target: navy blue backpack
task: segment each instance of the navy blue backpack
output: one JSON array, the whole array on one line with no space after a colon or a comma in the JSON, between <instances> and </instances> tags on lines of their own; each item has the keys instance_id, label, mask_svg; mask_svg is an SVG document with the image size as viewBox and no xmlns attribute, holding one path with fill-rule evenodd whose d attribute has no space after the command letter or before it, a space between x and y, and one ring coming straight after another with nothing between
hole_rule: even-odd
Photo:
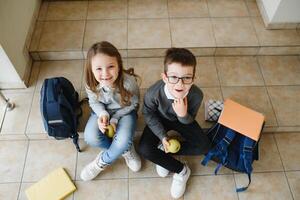
<instances>
[{"instance_id":1,"label":"navy blue backpack","mask_svg":"<svg viewBox=\"0 0 300 200\"><path fill-rule=\"evenodd\" d=\"M235 171L246 173L248 176L249 181L247 186L235 189L237 193L238 192L245 191L249 186L251 182L252 164L254 160L258 160L258 142L231 129L224 126L217 122L212 128L208 130L207 135L212 143L212 147L210 151L206 155L201 164L205 166L211 159L219 164L218 165L215 170L215 176L223 165L224 166Z\"/></svg>"},{"instance_id":2,"label":"navy blue backpack","mask_svg":"<svg viewBox=\"0 0 300 200\"><path fill-rule=\"evenodd\" d=\"M82 113L81 104L83 101L79 102L79 96L75 89L70 81L63 77L54 77L56 78L45 79L41 90L40 107L41 112L43 119L44 127L49 136L51 136L59 140L61 139L72 138L74 144L78 152L80 152L80 148L78 144L78 136L79 136L77 132L78 120Z\"/></svg>"}]
</instances>

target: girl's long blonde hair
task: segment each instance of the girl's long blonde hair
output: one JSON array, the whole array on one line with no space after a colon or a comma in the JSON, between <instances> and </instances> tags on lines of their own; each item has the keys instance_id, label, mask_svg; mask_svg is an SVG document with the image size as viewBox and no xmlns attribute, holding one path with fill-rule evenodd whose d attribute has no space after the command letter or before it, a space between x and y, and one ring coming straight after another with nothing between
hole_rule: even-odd
<instances>
[{"instance_id":1,"label":"girl's long blonde hair","mask_svg":"<svg viewBox=\"0 0 300 200\"><path fill-rule=\"evenodd\" d=\"M106 41L102 41L94 44L91 47L88 51L87 55L87 59L85 67L85 80L86 84L89 88L91 90L98 95L97 87L99 83L94 76L93 72L92 71L91 61L93 57L99 53L112 57L114 57L117 59L118 67L119 67L118 72L118 76L115 82L114 83L117 89L119 89L120 94L121 98L121 103L124 107L125 106L130 104L130 98L131 98L133 94L129 91L124 88L124 73L125 73L138 77L135 73L134 75L134 69L130 68L126 70L123 68L123 64L121 56L117 48L110 43Z\"/></svg>"}]
</instances>

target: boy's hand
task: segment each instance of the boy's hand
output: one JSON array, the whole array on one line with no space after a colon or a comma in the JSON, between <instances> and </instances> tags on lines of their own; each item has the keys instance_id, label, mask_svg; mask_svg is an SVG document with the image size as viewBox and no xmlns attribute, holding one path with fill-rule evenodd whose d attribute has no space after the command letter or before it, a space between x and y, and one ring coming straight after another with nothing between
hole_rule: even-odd
<instances>
[{"instance_id":1,"label":"boy's hand","mask_svg":"<svg viewBox=\"0 0 300 200\"><path fill-rule=\"evenodd\" d=\"M177 116L181 117L185 117L187 113L187 97L183 98L185 99L175 99L173 103L172 102L172 106Z\"/></svg>"},{"instance_id":2,"label":"boy's hand","mask_svg":"<svg viewBox=\"0 0 300 200\"><path fill-rule=\"evenodd\" d=\"M169 144L167 136L166 138L165 136L162 140L163 148L164 146L164 150L167 154L168 151L168 148Z\"/></svg>"},{"instance_id":3,"label":"boy's hand","mask_svg":"<svg viewBox=\"0 0 300 200\"><path fill-rule=\"evenodd\" d=\"M100 131L104 134L106 129L107 129L108 121L108 116L102 116L98 118L98 126Z\"/></svg>"}]
</instances>

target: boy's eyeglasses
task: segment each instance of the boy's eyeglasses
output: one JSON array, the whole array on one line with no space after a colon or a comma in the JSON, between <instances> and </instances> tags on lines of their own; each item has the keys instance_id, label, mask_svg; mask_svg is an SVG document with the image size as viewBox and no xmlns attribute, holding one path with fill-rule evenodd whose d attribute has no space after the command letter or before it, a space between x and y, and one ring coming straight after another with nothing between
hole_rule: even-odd
<instances>
[{"instance_id":1,"label":"boy's eyeglasses","mask_svg":"<svg viewBox=\"0 0 300 200\"><path fill-rule=\"evenodd\" d=\"M171 76L167 76L166 74L167 79L168 77L168 82L172 84L175 84L179 82L179 80L182 80L182 83L185 84L191 84L193 81L193 77L183 77Z\"/></svg>"}]
</instances>

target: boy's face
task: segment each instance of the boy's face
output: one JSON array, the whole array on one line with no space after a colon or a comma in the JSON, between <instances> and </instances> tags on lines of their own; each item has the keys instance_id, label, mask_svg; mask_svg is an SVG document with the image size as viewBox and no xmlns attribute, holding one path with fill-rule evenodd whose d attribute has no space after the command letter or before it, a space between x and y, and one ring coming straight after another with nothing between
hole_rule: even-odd
<instances>
[{"instance_id":1,"label":"boy's face","mask_svg":"<svg viewBox=\"0 0 300 200\"><path fill-rule=\"evenodd\" d=\"M194 77L193 70L193 66L183 66L179 63L172 63L168 65L168 70L166 73L162 73L162 78L165 83L167 87L169 92L171 93L173 97L177 99L181 99L185 97L188 93L193 83L193 75Z\"/></svg>"}]
</instances>

